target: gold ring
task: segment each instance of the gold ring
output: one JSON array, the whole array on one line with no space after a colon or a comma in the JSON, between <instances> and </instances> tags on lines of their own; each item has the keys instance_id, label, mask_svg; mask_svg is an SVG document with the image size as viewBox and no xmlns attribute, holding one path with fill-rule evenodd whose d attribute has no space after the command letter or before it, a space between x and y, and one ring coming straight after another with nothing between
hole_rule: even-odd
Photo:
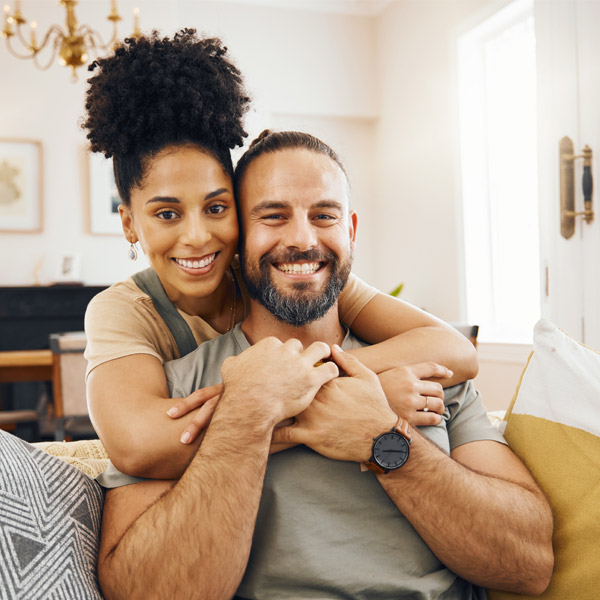
<instances>
[{"instance_id":1,"label":"gold ring","mask_svg":"<svg viewBox=\"0 0 600 600\"><path fill-rule=\"evenodd\" d=\"M427 412L429 411L428 404L428 396L425 396L425 407L423 408L423 412Z\"/></svg>"}]
</instances>

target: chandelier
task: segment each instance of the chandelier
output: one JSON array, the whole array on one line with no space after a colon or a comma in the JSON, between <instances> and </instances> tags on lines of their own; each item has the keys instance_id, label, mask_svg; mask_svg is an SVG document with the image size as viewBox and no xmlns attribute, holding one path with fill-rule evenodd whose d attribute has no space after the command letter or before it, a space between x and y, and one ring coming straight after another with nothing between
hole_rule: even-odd
<instances>
[{"instance_id":1,"label":"chandelier","mask_svg":"<svg viewBox=\"0 0 600 600\"><path fill-rule=\"evenodd\" d=\"M79 25L75 13L76 0L58 0L58 4L64 6L66 12L65 29L53 24L43 36L41 43L38 43L37 32L37 23L33 21L29 23L29 41L26 40L23 29L27 22L22 13L21 6L21 0L15 0L12 15L9 5L4 6L5 19L3 29L0 33L6 40L6 44L10 53L18 58L27 59L31 58L39 69L43 70L48 69L58 55L59 64L72 68L72 80L77 80L76 69L87 63L91 54L97 55L102 52L106 52L115 46L118 38L117 25L122 19L118 12L117 5L117 0L111 0L111 9L107 19L113 23L112 38L105 44L100 35L88 25ZM139 29L139 8L134 8L134 30L130 37L138 37L142 34ZM48 61L42 64L37 56L47 48L51 48ZM21 44L20 53L12 47L12 39L15 35Z\"/></svg>"}]
</instances>

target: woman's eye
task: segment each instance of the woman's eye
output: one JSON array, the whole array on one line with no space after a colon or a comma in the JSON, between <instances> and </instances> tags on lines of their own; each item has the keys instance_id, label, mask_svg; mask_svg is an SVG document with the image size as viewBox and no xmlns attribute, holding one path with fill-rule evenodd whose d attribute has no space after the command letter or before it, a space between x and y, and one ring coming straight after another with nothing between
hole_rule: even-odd
<instances>
[{"instance_id":1,"label":"woman's eye","mask_svg":"<svg viewBox=\"0 0 600 600\"><path fill-rule=\"evenodd\" d=\"M210 214L217 215L215 214L220 214L226 210L228 208L224 205L220 204L216 204L211 206L210 206L207 211Z\"/></svg>"},{"instance_id":2,"label":"woman's eye","mask_svg":"<svg viewBox=\"0 0 600 600\"><path fill-rule=\"evenodd\" d=\"M173 210L167 209L157 213L157 217L160 219L165 220L172 220L177 217L177 213Z\"/></svg>"}]
</instances>

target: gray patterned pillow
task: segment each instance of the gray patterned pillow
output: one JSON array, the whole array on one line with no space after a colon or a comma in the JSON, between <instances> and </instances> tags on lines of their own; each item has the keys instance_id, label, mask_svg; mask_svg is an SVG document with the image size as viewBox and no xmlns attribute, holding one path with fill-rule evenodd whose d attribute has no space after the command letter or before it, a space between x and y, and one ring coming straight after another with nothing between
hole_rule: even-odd
<instances>
[{"instance_id":1,"label":"gray patterned pillow","mask_svg":"<svg viewBox=\"0 0 600 600\"><path fill-rule=\"evenodd\" d=\"M14 436L0 430L0 596L1 600L82 599L102 600L97 582L96 567L104 493L98 484L73 466L43 452Z\"/></svg>"}]
</instances>

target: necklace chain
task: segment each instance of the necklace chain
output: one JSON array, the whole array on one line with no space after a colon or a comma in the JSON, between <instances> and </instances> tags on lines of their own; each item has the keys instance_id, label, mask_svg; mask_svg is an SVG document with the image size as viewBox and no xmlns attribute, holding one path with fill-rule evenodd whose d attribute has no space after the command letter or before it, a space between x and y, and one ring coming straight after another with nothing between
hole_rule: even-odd
<instances>
[{"instance_id":1,"label":"necklace chain","mask_svg":"<svg viewBox=\"0 0 600 600\"><path fill-rule=\"evenodd\" d=\"M232 286L233 298L232 297L231 312L230 323L227 331L231 331L235 324L236 311L237 295L237 287L235 278L230 272Z\"/></svg>"}]
</instances>

